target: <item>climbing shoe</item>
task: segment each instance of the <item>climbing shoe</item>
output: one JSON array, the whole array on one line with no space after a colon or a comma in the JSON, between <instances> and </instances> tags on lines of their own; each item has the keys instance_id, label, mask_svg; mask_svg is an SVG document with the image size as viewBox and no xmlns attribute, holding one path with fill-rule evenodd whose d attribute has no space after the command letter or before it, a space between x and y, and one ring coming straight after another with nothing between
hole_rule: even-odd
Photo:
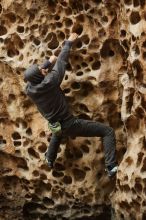
<instances>
[{"instance_id":1,"label":"climbing shoe","mask_svg":"<svg viewBox=\"0 0 146 220\"><path fill-rule=\"evenodd\" d=\"M108 174L108 175L110 178L115 176L117 172L118 168L118 166L116 165L112 167L110 166L107 167L106 170Z\"/></svg>"},{"instance_id":2,"label":"climbing shoe","mask_svg":"<svg viewBox=\"0 0 146 220\"><path fill-rule=\"evenodd\" d=\"M49 168L53 169L53 161L48 160L47 155L45 152L45 159Z\"/></svg>"}]
</instances>

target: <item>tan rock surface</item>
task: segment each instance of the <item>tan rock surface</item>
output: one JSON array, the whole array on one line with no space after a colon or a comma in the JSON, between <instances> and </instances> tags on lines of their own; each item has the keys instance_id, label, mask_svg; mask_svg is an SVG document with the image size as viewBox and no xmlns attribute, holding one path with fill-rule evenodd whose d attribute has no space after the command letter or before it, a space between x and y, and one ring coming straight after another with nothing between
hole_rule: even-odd
<instances>
[{"instance_id":1,"label":"tan rock surface","mask_svg":"<svg viewBox=\"0 0 146 220\"><path fill-rule=\"evenodd\" d=\"M86 219L146 220L146 111L146 6L144 0L128 0L114 1L90 0L78 1L72 0L64 1L58 0L54 1L20 0L0 0L0 7L0 140L0 220L20 219L53 220L66 219L73 220L81 218ZM62 87L67 96L74 114L84 118L101 121L113 127L116 133L118 161L120 165L116 181L110 181L105 173L103 147L100 138L83 138L69 139L61 144L54 171L49 170L44 160L44 154L51 136L47 128L47 123L41 116L33 104L24 93L25 84L23 80L23 71L32 63L40 63L46 58L53 54L58 55L63 42L72 31L77 31L79 37L72 49L67 70Z\"/></svg>"}]
</instances>

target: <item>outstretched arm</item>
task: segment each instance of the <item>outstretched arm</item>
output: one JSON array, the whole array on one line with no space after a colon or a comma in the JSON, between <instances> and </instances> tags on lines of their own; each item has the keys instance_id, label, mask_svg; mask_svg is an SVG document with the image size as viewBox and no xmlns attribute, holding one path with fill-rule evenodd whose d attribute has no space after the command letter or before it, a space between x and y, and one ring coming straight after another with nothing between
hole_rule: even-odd
<instances>
[{"instance_id":1,"label":"outstretched arm","mask_svg":"<svg viewBox=\"0 0 146 220\"><path fill-rule=\"evenodd\" d=\"M61 51L53 68L51 72L52 73L50 73L45 77L45 81L48 82L50 81L51 84L56 85L60 85L63 79L65 73L66 67L68 61L70 49L72 45L72 44L76 39L78 35L76 33L72 33L68 39L69 40L65 41L65 44Z\"/></svg>"}]
</instances>

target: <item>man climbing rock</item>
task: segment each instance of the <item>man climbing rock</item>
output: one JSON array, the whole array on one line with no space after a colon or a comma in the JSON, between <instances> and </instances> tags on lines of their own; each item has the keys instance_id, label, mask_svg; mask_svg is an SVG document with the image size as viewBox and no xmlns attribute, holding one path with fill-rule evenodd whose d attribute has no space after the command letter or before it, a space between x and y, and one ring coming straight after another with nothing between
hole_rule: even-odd
<instances>
[{"instance_id":1,"label":"man climbing rock","mask_svg":"<svg viewBox=\"0 0 146 220\"><path fill-rule=\"evenodd\" d=\"M51 55L50 59L45 61L43 65L39 66L35 64L31 66L26 70L24 74L24 78L27 82L26 91L27 95L33 100L42 116L48 120L48 125L52 132L52 135L48 149L45 155L47 162L49 167L53 168L53 164L57 156L57 152L62 138L65 136L99 137L102 137L103 141L105 157L105 163L107 172L109 176L114 176L117 171L117 167L115 155L115 134L113 129L101 123L88 120L80 119L72 115L69 110L65 97L62 90L61 91L60 85L64 77L69 55L69 52L73 43L77 39L78 35L73 32L65 43L58 57L52 56ZM50 66L52 66L52 70L48 71L48 67L50 70Z\"/></svg>"}]
</instances>

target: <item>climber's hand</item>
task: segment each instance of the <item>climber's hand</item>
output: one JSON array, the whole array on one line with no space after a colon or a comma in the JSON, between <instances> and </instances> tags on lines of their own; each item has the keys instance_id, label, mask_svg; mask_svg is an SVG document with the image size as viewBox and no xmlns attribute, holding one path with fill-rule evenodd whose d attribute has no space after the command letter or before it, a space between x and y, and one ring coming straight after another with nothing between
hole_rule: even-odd
<instances>
[{"instance_id":1,"label":"climber's hand","mask_svg":"<svg viewBox=\"0 0 146 220\"><path fill-rule=\"evenodd\" d=\"M73 42L77 39L78 35L77 33L72 33L68 39L68 40Z\"/></svg>"},{"instance_id":2,"label":"climber's hand","mask_svg":"<svg viewBox=\"0 0 146 220\"><path fill-rule=\"evenodd\" d=\"M48 73L48 69L41 69L41 72L45 77Z\"/></svg>"},{"instance_id":3,"label":"climber's hand","mask_svg":"<svg viewBox=\"0 0 146 220\"><path fill-rule=\"evenodd\" d=\"M54 55L52 55L49 60L51 64L52 63L55 63L57 59L58 58Z\"/></svg>"}]
</instances>

